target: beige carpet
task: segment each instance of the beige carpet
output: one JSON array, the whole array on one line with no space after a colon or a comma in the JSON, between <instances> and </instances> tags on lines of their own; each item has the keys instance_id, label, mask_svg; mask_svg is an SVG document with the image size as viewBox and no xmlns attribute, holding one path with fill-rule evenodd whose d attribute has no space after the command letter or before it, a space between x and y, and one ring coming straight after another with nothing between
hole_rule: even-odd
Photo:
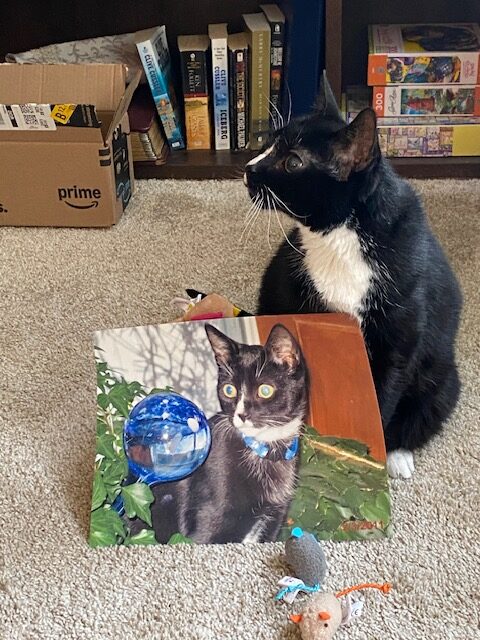
<instances>
[{"instance_id":1,"label":"beige carpet","mask_svg":"<svg viewBox=\"0 0 480 640\"><path fill-rule=\"evenodd\" d=\"M1 318L0 323L0 544L4 564L0 576L0 638L7 640L52 639L260 640L298 638L293 625L287 621L288 608L273 601L277 580L282 576L281 545L88 549L87 543L95 425L95 373L91 339L94 329L169 321L173 315L168 302L188 285L224 293L249 310L254 307L261 273L271 253L266 240L266 218L258 222L245 247L238 244L248 199L240 182L147 182L140 183L135 200L121 223L111 230L0 229L1 256L0 273ZM361 581L391 581L395 588L389 597L367 592L366 613L355 626L338 634L338 640L479 639L480 578L479 511L480 456L479 437L479 262L480 181L417 182L432 221L464 286L465 308L458 350L464 389L460 404L444 435L418 457L414 481L392 483L395 529L393 540L376 543L325 544L330 566L328 586L334 590ZM280 240L279 228L272 225L272 246Z\"/></svg>"}]
</instances>

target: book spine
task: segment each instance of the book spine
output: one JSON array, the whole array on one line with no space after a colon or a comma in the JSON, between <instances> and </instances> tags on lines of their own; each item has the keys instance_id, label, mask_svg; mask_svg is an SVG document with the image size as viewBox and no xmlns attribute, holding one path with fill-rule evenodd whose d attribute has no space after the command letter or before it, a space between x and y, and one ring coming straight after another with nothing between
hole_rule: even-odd
<instances>
[{"instance_id":1,"label":"book spine","mask_svg":"<svg viewBox=\"0 0 480 640\"><path fill-rule=\"evenodd\" d=\"M137 44L138 51L152 94L168 143L172 149L184 149L185 145L181 129L179 116L173 96L169 91L171 84L164 71L168 68L169 60L168 50L162 49L163 62L157 57L153 43L150 41L145 41Z\"/></svg>"},{"instance_id":2,"label":"book spine","mask_svg":"<svg viewBox=\"0 0 480 640\"><path fill-rule=\"evenodd\" d=\"M187 149L202 149L206 150L211 149L211 138L210 115L209 105L207 97L198 97L194 98L185 98L185 124L187 136Z\"/></svg>"},{"instance_id":3,"label":"book spine","mask_svg":"<svg viewBox=\"0 0 480 640\"><path fill-rule=\"evenodd\" d=\"M285 33L285 22L271 22L271 37L270 60L270 88L271 114L271 123L274 128L278 128L281 123L282 87L283 73L283 57Z\"/></svg>"},{"instance_id":4,"label":"book spine","mask_svg":"<svg viewBox=\"0 0 480 640\"><path fill-rule=\"evenodd\" d=\"M410 86L375 86L373 92L373 107L378 117L393 116L424 116L447 115L453 119L460 116L480 116L480 86L460 86L456 85L430 86Z\"/></svg>"},{"instance_id":5,"label":"book spine","mask_svg":"<svg viewBox=\"0 0 480 640\"><path fill-rule=\"evenodd\" d=\"M409 52L396 54L386 54L370 53L368 57L368 63L367 84L371 86L395 84L446 84L453 83L473 85L480 84L480 52L441 53Z\"/></svg>"},{"instance_id":6,"label":"book spine","mask_svg":"<svg viewBox=\"0 0 480 640\"><path fill-rule=\"evenodd\" d=\"M248 48L235 51L235 106L235 131L237 146L238 149L245 149L248 143Z\"/></svg>"},{"instance_id":7,"label":"book spine","mask_svg":"<svg viewBox=\"0 0 480 640\"><path fill-rule=\"evenodd\" d=\"M213 93L214 113L215 147L218 150L223 150L230 149L230 124L229 101L228 66L227 41L226 38L212 39L211 47L212 53Z\"/></svg>"},{"instance_id":8,"label":"book spine","mask_svg":"<svg viewBox=\"0 0 480 640\"><path fill-rule=\"evenodd\" d=\"M237 149L236 122L237 118L236 109L236 80L235 57L236 51L229 48L228 51L229 75L229 101L230 123L230 133L231 149Z\"/></svg>"},{"instance_id":9,"label":"book spine","mask_svg":"<svg viewBox=\"0 0 480 640\"><path fill-rule=\"evenodd\" d=\"M182 79L184 95L185 123L187 142L187 149L211 149L211 133L208 88L207 57L207 51L181 51L181 57Z\"/></svg>"},{"instance_id":10,"label":"book spine","mask_svg":"<svg viewBox=\"0 0 480 640\"><path fill-rule=\"evenodd\" d=\"M208 95L207 60L207 55L206 51L193 50L189 51L181 51L182 82L184 95L188 97L204 97Z\"/></svg>"},{"instance_id":11,"label":"book spine","mask_svg":"<svg viewBox=\"0 0 480 640\"><path fill-rule=\"evenodd\" d=\"M269 110L270 80L270 29L262 31L257 31L252 33L252 44L250 54L250 100L249 145L252 150L257 150L261 149L265 142L269 131L269 121L270 117Z\"/></svg>"},{"instance_id":12,"label":"book spine","mask_svg":"<svg viewBox=\"0 0 480 640\"><path fill-rule=\"evenodd\" d=\"M451 124L447 125L424 125L378 126L379 143L383 154L388 157L441 157L464 156L477 156L480 148L480 126L476 124Z\"/></svg>"}]
</instances>

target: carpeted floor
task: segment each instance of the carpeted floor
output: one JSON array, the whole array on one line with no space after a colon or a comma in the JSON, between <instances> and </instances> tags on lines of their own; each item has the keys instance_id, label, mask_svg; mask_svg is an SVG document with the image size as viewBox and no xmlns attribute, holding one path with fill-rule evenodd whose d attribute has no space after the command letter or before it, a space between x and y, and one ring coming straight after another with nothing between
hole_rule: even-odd
<instances>
[{"instance_id":1,"label":"carpeted floor","mask_svg":"<svg viewBox=\"0 0 480 640\"><path fill-rule=\"evenodd\" d=\"M288 607L274 603L275 582L282 576L281 545L88 549L87 540L95 430L95 374L91 338L94 329L169 321L173 316L168 302L188 285L224 293L248 309L254 308L260 275L272 252L266 241L266 218L258 222L245 247L238 243L248 202L241 182L140 182L137 196L120 225L110 230L0 229L1 256L0 273L1 316L0 323L0 544L4 564L0 575L0 638L7 640L60 639L260 640L297 638L297 632L287 620ZM390 597L368 592L366 613L355 626L338 634L338 640L479 639L480 549L478 527L480 468L479 415L479 261L480 181L435 181L415 183L425 200L432 221L460 277L466 298L458 352L464 388L460 404L444 435L418 457L414 481L392 483L395 537L385 542L325 544L330 566L328 586L335 589L363 581L391 581L395 587ZM280 240L279 228L272 225L272 246Z\"/></svg>"}]
</instances>

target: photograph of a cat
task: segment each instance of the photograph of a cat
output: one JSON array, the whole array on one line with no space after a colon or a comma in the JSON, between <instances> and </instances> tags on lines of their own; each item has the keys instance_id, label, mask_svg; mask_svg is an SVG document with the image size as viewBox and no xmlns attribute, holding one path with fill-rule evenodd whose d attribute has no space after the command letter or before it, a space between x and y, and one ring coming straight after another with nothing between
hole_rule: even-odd
<instances>
[{"instance_id":1,"label":"photograph of a cat","mask_svg":"<svg viewBox=\"0 0 480 640\"><path fill-rule=\"evenodd\" d=\"M179 532L199 543L256 542L275 541L284 522L295 491L299 457L299 439L308 409L309 375L304 356L298 343L290 331L280 323L273 327L264 345L250 345L235 341L209 323L204 327L218 368L217 393L221 410L209 419L212 441L210 452L202 466L185 480L151 486L155 499L151 508L153 528L157 542L167 542L173 533ZM130 522L131 534L147 526L140 520Z\"/></svg>"},{"instance_id":2,"label":"photograph of a cat","mask_svg":"<svg viewBox=\"0 0 480 640\"><path fill-rule=\"evenodd\" d=\"M263 277L257 311L259 315L322 312L345 312L357 319L365 340L379 403L388 453L387 468L391 476L409 478L414 470L413 451L428 442L450 416L459 396L460 384L455 361L455 342L462 302L460 288L443 250L430 227L419 197L407 181L399 177L380 152L374 110L365 108L349 126L344 121L325 76L314 113L293 120L274 132L262 151L245 166L244 181L255 206L282 211L295 222L295 226L273 257Z\"/></svg>"}]
</instances>

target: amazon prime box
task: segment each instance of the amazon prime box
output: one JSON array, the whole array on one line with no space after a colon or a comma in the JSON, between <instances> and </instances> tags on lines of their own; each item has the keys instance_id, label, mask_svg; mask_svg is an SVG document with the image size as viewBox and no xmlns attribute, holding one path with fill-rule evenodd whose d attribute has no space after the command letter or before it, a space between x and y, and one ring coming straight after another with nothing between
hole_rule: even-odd
<instances>
[{"instance_id":1,"label":"amazon prime box","mask_svg":"<svg viewBox=\"0 0 480 640\"><path fill-rule=\"evenodd\" d=\"M134 189L133 166L129 135L130 131L127 110L134 91L139 82L140 74L126 87L126 68L120 64L40 64L24 65L7 63L0 66L0 225L34 226L105 227L116 223L128 204Z\"/></svg>"}]
</instances>

